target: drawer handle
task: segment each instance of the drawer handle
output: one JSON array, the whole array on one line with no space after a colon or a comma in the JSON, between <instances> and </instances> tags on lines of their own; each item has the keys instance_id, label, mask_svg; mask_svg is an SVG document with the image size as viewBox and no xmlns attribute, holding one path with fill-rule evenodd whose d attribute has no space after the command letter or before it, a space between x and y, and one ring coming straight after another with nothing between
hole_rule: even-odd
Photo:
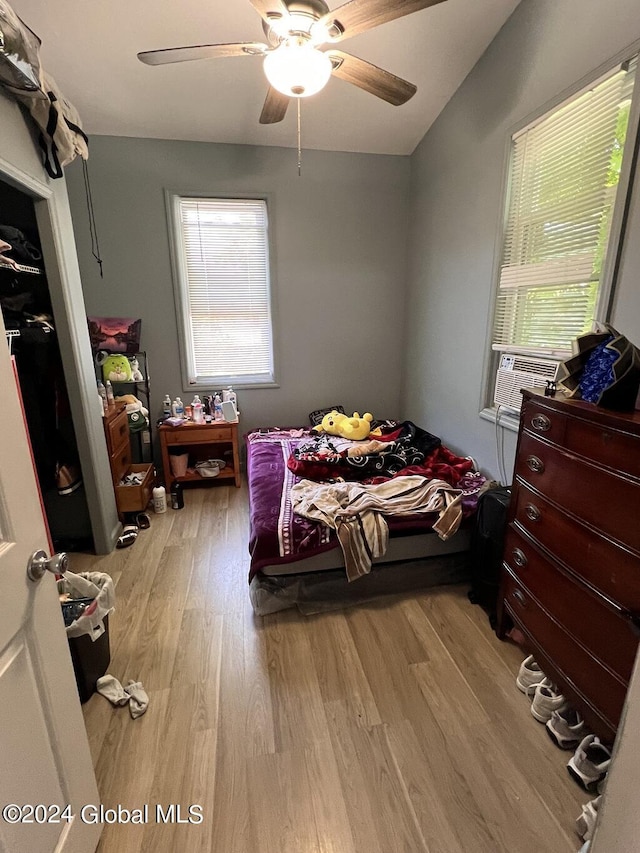
<instances>
[{"instance_id":1,"label":"drawer handle","mask_svg":"<svg viewBox=\"0 0 640 853\"><path fill-rule=\"evenodd\" d=\"M538 413L531 420L531 424L534 429L544 432L548 431L551 427L551 421L546 415Z\"/></svg>"},{"instance_id":2,"label":"drawer handle","mask_svg":"<svg viewBox=\"0 0 640 853\"><path fill-rule=\"evenodd\" d=\"M532 455L526 458L526 463L530 470L537 473L541 473L544 472L544 462L537 456Z\"/></svg>"},{"instance_id":3,"label":"drawer handle","mask_svg":"<svg viewBox=\"0 0 640 853\"><path fill-rule=\"evenodd\" d=\"M540 517L540 510L533 504L528 504L525 509L525 513L528 518L532 521L537 521Z\"/></svg>"},{"instance_id":4,"label":"drawer handle","mask_svg":"<svg viewBox=\"0 0 640 853\"><path fill-rule=\"evenodd\" d=\"M518 548L514 548L512 552L513 559L515 564L520 567L524 567L528 564L528 559L522 550Z\"/></svg>"},{"instance_id":5,"label":"drawer handle","mask_svg":"<svg viewBox=\"0 0 640 853\"><path fill-rule=\"evenodd\" d=\"M512 593L513 596L516 600L522 607L526 607L526 599L524 594L518 589L514 589Z\"/></svg>"}]
</instances>

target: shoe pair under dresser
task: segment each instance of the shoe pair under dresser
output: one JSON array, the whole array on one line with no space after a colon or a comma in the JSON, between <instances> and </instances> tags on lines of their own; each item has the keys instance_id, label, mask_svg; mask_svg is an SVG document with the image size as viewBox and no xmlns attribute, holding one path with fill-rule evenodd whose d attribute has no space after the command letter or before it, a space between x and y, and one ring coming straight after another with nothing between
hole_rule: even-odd
<instances>
[{"instance_id":1,"label":"shoe pair under dresser","mask_svg":"<svg viewBox=\"0 0 640 853\"><path fill-rule=\"evenodd\" d=\"M592 731L608 742L614 740L640 637L640 412L616 413L582 401L548 397L529 390L524 391L500 590L497 633L502 639L513 625L523 633L528 648L545 673L585 719Z\"/></svg>"}]
</instances>

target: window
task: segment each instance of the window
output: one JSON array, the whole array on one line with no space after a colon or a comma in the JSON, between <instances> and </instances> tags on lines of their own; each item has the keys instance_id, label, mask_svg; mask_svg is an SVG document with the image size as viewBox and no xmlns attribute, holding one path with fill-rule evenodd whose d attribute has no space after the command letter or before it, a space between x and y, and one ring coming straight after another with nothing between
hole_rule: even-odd
<instances>
[{"instance_id":1,"label":"window","mask_svg":"<svg viewBox=\"0 0 640 853\"><path fill-rule=\"evenodd\" d=\"M174 232L174 264L179 312L181 316L181 340L185 383L191 387L232 384L247 385L273 384L274 380L269 261L268 217L266 200L260 199L219 199L177 196L171 197Z\"/></svg>"},{"instance_id":2,"label":"window","mask_svg":"<svg viewBox=\"0 0 640 853\"><path fill-rule=\"evenodd\" d=\"M610 283L602 279L629 120L636 65L635 59L617 69L513 136L505 233L494 319L492 346L495 351L562 358L570 354L573 339L591 329L594 319L605 319Z\"/></svg>"}]
</instances>

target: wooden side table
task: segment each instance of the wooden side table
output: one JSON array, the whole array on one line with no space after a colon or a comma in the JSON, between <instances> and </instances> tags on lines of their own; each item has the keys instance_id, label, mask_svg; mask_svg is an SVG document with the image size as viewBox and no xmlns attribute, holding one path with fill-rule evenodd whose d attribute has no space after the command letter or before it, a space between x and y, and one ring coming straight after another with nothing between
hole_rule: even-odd
<instances>
[{"instance_id":1,"label":"wooden side table","mask_svg":"<svg viewBox=\"0 0 640 853\"><path fill-rule=\"evenodd\" d=\"M238 422L215 421L209 424L188 422L178 426L161 425L158 430L160 438L165 487L169 493L172 481L185 482L207 482L229 479L233 479L236 487L241 487L238 436ZM179 449L189 454L193 463L211 458L221 458L225 449L232 448L232 463L225 459L226 465L215 478L205 478L195 472L189 471L183 476L175 477L171 472L169 448Z\"/></svg>"}]
</instances>

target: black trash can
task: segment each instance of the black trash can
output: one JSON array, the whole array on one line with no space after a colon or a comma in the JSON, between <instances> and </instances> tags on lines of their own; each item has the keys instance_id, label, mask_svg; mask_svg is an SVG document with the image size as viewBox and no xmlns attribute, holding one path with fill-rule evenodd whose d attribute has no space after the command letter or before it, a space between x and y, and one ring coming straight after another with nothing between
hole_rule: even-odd
<instances>
[{"instance_id":1,"label":"black trash can","mask_svg":"<svg viewBox=\"0 0 640 853\"><path fill-rule=\"evenodd\" d=\"M110 660L109 620L108 614L104 619L104 633L94 642L88 634L78 637L68 638L68 642L81 704L87 702L96 690L96 681L107 672Z\"/></svg>"},{"instance_id":2,"label":"black trash can","mask_svg":"<svg viewBox=\"0 0 640 853\"><path fill-rule=\"evenodd\" d=\"M109 616L115 605L115 594L113 582L109 575L97 572L79 573L66 572L58 582L58 591L60 595L62 612L79 695L81 702L86 702L96 690L97 680L106 673L110 663Z\"/></svg>"}]
</instances>

